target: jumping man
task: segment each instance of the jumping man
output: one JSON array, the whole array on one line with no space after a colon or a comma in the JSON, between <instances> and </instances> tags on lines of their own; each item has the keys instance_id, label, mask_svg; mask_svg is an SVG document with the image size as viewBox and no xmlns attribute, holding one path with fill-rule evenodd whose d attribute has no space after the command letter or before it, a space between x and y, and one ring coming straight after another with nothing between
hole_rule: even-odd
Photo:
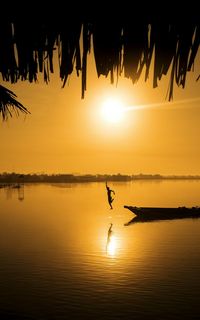
<instances>
[{"instance_id":1,"label":"jumping man","mask_svg":"<svg viewBox=\"0 0 200 320\"><path fill-rule=\"evenodd\" d=\"M113 209L112 204L112 203L114 199L112 196L112 192L115 196L115 194L114 190L111 190L108 186L106 181L106 185L108 200L108 202L110 206L110 209Z\"/></svg>"}]
</instances>

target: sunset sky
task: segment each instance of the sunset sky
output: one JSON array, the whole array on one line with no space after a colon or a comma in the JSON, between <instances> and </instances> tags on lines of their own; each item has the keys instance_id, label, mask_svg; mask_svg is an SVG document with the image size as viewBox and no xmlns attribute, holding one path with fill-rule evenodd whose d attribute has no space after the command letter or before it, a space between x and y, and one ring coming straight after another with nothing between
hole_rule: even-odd
<instances>
[{"instance_id":1,"label":"sunset sky","mask_svg":"<svg viewBox=\"0 0 200 320\"><path fill-rule=\"evenodd\" d=\"M93 57L91 53L88 60L88 72L87 89L84 99L81 99L81 77L77 77L75 71L64 88L61 88L62 84L57 70L51 77L51 82L47 86L41 78L38 83L20 82L14 85L4 82L2 84L16 93L18 100L28 108L31 114L25 116L21 113L18 119L14 116L6 122L1 122L0 127L1 143L0 172L39 173L43 172L48 173L107 173L112 174L116 173L133 174L141 173L180 174L200 174L200 150L199 146L200 128L200 83L195 81L200 70L199 66L195 65L195 70L188 75L185 89L175 87L173 102L168 103L166 97L169 80L169 75L163 78L156 89L152 89L152 77L145 84L143 75L137 85L133 85L131 81L120 76L118 84L110 85L110 78L101 77L97 78ZM120 104L120 110L115 111L103 110L108 101L114 109Z\"/></svg>"}]
</instances>

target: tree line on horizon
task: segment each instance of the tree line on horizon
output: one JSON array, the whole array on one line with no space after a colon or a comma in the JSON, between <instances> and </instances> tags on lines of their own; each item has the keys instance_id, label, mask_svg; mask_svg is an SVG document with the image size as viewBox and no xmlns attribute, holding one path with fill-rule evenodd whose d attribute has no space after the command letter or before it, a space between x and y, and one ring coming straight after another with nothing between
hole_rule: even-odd
<instances>
[{"instance_id":1,"label":"tree line on horizon","mask_svg":"<svg viewBox=\"0 0 200 320\"><path fill-rule=\"evenodd\" d=\"M172 175L150 174L142 174L144 173L130 175L117 173L119 174L56 174L36 173L32 173L24 174L12 172L13 173L2 172L4 173L0 173L0 183L14 183L37 182L58 182L62 183L69 182L90 182L123 181L127 181L143 179L200 179L200 175Z\"/></svg>"}]
</instances>

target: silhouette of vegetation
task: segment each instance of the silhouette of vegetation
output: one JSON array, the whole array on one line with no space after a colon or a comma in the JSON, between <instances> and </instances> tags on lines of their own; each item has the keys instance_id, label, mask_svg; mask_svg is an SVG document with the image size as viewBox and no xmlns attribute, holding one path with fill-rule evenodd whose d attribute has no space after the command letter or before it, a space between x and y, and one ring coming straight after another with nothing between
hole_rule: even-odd
<instances>
[{"instance_id":1,"label":"silhouette of vegetation","mask_svg":"<svg viewBox=\"0 0 200 320\"><path fill-rule=\"evenodd\" d=\"M177 176L175 175L171 175L166 176L155 174L156 175L150 174L126 175L120 174L115 174L111 175L107 174L85 174L81 175L67 174L49 174L41 173L43 174L29 173L31 174L10 173L5 172L0 174L0 184L9 183L32 183L36 182L55 183L69 183L101 182L111 181L114 182L125 182L139 180L152 180L175 179L188 179L195 180L193 179L200 180L200 175L186 175L188 176L182 175Z\"/></svg>"},{"instance_id":2,"label":"silhouette of vegetation","mask_svg":"<svg viewBox=\"0 0 200 320\"><path fill-rule=\"evenodd\" d=\"M12 118L12 112L13 112L18 116L20 111L26 114L29 113L30 113L21 103L16 100L16 95L11 91L4 87L0 85L0 114L2 115L2 119L5 120L7 120L8 116L11 116Z\"/></svg>"},{"instance_id":3,"label":"silhouette of vegetation","mask_svg":"<svg viewBox=\"0 0 200 320\"><path fill-rule=\"evenodd\" d=\"M87 57L91 50L91 41L93 41L94 55L98 77L110 75L111 82L114 83L114 76L118 77L123 75L132 80L133 84L139 80L143 71L145 72L145 82L149 77L150 68L153 64L153 88L157 87L163 75L170 74L168 97L170 101L173 97L174 82L183 88L185 87L187 73L193 69L200 42L200 14L197 5L192 4L190 8L182 6L176 13L174 8L164 9L158 18L157 10L151 5L140 6L134 8L135 15L128 16L129 7L123 6L109 13L107 8L99 8L93 12L88 11L84 3L74 10L71 15L69 6L67 13L57 12L55 7L49 15L42 8L35 10L31 8L32 16L19 14L15 7L11 6L5 13L5 17L0 21L0 71L3 81L14 83L27 80L32 83L37 81L40 72L45 82L50 83L50 73L54 73L54 51L58 49L59 74L64 88L70 74L75 70L82 78L82 99L87 87ZM0 95L1 105L0 112L4 120L11 114L6 107ZM12 105L21 111L25 110L20 103Z\"/></svg>"}]
</instances>

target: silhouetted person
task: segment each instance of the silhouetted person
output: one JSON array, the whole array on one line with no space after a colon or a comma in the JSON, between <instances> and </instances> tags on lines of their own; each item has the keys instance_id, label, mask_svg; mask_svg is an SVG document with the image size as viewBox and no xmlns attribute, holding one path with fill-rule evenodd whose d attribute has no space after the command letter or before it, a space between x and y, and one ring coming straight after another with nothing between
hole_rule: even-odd
<instances>
[{"instance_id":1,"label":"silhouetted person","mask_svg":"<svg viewBox=\"0 0 200 320\"><path fill-rule=\"evenodd\" d=\"M110 189L107 184L107 183L106 181L106 186L107 192L108 200L110 207L110 209L113 209L112 204L112 203L114 199L112 196L112 192L115 196L115 194L114 190Z\"/></svg>"}]
</instances>

